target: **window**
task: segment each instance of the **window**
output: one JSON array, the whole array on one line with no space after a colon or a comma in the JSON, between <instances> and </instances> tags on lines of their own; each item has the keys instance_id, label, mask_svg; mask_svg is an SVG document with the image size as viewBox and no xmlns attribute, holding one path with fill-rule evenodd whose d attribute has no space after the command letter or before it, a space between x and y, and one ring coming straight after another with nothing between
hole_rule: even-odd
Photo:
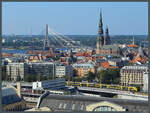
<instances>
[{"instance_id":1,"label":"window","mask_svg":"<svg viewBox=\"0 0 150 113\"><path fill-rule=\"evenodd\" d=\"M100 106L96 107L93 111L117 111L115 109L109 106Z\"/></svg>"}]
</instances>

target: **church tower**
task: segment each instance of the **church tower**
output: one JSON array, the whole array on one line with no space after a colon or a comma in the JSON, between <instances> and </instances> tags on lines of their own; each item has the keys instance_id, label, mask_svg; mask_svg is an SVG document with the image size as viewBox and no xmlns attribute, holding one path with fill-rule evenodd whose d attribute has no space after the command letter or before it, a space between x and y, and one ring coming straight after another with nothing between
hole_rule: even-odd
<instances>
[{"instance_id":1,"label":"church tower","mask_svg":"<svg viewBox=\"0 0 150 113\"><path fill-rule=\"evenodd\" d=\"M102 14L100 10L100 16L99 27L97 39L96 48L96 54L99 54L100 52L100 48L104 45L104 41L103 28L102 18Z\"/></svg>"},{"instance_id":2,"label":"church tower","mask_svg":"<svg viewBox=\"0 0 150 113\"><path fill-rule=\"evenodd\" d=\"M110 45L111 43L111 41L109 35L108 26L106 26L104 39L104 45Z\"/></svg>"}]
</instances>

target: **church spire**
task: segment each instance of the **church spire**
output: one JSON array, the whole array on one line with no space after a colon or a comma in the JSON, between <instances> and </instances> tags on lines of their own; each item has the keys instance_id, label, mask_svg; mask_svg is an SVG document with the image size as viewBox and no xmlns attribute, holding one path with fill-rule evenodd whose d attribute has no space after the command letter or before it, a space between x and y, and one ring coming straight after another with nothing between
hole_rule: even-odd
<instances>
[{"instance_id":1,"label":"church spire","mask_svg":"<svg viewBox=\"0 0 150 113\"><path fill-rule=\"evenodd\" d=\"M110 45L111 43L110 39L109 34L108 26L106 25L105 33L104 40L104 45Z\"/></svg>"},{"instance_id":2,"label":"church spire","mask_svg":"<svg viewBox=\"0 0 150 113\"><path fill-rule=\"evenodd\" d=\"M97 48L96 53L99 54L100 48L103 46L104 42L103 29L102 15L101 9L100 11L100 15L99 26L97 39L96 50Z\"/></svg>"},{"instance_id":3,"label":"church spire","mask_svg":"<svg viewBox=\"0 0 150 113\"><path fill-rule=\"evenodd\" d=\"M103 34L103 26L102 17L102 13L100 9L100 18L99 25L99 29L98 33L101 34Z\"/></svg>"}]
</instances>

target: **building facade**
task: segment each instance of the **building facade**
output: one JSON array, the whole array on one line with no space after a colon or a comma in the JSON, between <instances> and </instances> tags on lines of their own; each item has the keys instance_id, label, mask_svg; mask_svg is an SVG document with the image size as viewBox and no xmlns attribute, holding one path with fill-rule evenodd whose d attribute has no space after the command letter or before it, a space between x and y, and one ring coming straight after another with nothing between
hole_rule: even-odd
<instances>
[{"instance_id":1,"label":"building facade","mask_svg":"<svg viewBox=\"0 0 150 113\"><path fill-rule=\"evenodd\" d=\"M41 81L33 82L32 87L33 90L38 90L45 89L43 90L48 89L56 90L60 89L64 89L65 87L66 82L65 79L54 79L56 80L51 80Z\"/></svg>"},{"instance_id":2,"label":"building facade","mask_svg":"<svg viewBox=\"0 0 150 113\"><path fill-rule=\"evenodd\" d=\"M145 71L146 72L148 72L148 67L144 66L123 66L125 67L121 68L120 75L121 76L120 80L122 85L127 85L125 86L132 85L139 85L143 87L145 79L144 81L143 79Z\"/></svg>"},{"instance_id":3,"label":"building facade","mask_svg":"<svg viewBox=\"0 0 150 113\"><path fill-rule=\"evenodd\" d=\"M10 79L16 81L18 76L20 76L21 80L25 80L24 79L25 74L28 72L28 67L26 63L8 63L8 65L6 67L6 72L9 77L10 75Z\"/></svg>"},{"instance_id":4,"label":"building facade","mask_svg":"<svg viewBox=\"0 0 150 113\"><path fill-rule=\"evenodd\" d=\"M77 76L86 76L84 75L88 74L88 72L92 72L95 73L95 68L94 64L86 63L82 63L84 64L73 64L73 67L76 72Z\"/></svg>"},{"instance_id":5,"label":"building facade","mask_svg":"<svg viewBox=\"0 0 150 113\"><path fill-rule=\"evenodd\" d=\"M143 79L143 90L144 92L148 92L148 72L144 72Z\"/></svg>"},{"instance_id":6,"label":"building facade","mask_svg":"<svg viewBox=\"0 0 150 113\"><path fill-rule=\"evenodd\" d=\"M59 65L57 67L56 65L56 70L55 74L56 72L56 77L60 78L66 76L70 77L69 76L71 77L73 72L72 66L68 65L64 66L66 65L62 66L64 65Z\"/></svg>"},{"instance_id":7,"label":"building facade","mask_svg":"<svg viewBox=\"0 0 150 113\"><path fill-rule=\"evenodd\" d=\"M46 62L32 63L34 62L30 63L32 62L28 63L29 67L29 73L36 75L46 76L50 76L54 77L55 75L55 63L51 62Z\"/></svg>"}]
</instances>

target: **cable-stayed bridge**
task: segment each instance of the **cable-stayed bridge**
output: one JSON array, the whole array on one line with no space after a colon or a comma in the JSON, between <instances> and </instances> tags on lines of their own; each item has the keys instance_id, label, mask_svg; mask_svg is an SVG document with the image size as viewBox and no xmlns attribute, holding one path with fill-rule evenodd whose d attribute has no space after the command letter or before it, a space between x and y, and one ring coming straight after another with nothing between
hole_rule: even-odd
<instances>
[{"instance_id":1,"label":"cable-stayed bridge","mask_svg":"<svg viewBox=\"0 0 150 113\"><path fill-rule=\"evenodd\" d=\"M64 35L55 31L46 24L46 29L45 29L41 32L45 32L44 45L43 49L44 47L44 49L52 47L76 47L80 46L80 43L76 41L73 40L67 36Z\"/></svg>"}]
</instances>

